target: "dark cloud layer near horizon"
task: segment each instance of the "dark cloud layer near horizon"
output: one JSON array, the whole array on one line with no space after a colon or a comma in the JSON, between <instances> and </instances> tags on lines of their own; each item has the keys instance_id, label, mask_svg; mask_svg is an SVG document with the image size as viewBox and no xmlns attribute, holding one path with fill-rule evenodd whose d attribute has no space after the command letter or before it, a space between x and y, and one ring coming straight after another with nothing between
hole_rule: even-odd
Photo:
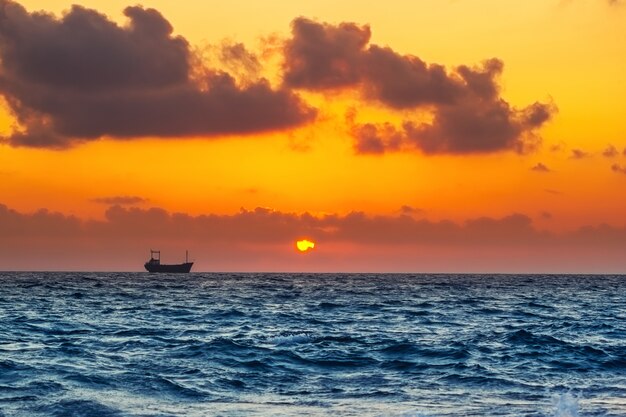
<instances>
[{"instance_id":1,"label":"dark cloud layer near horizon","mask_svg":"<svg viewBox=\"0 0 626 417\"><path fill-rule=\"evenodd\" d=\"M288 213L259 208L228 215L218 214L193 215L169 212L163 209L114 206L108 208L103 220L87 220L46 210L23 214L0 203L0 270L140 270L148 249L162 249L166 260L180 260L186 248L197 262L194 270L225 271L335 271L512 272L594 272L623 271L626 246L626 227L603 225L585 227L566 233L555 234L538 229L531 218L522 214L513 214L499 218L486 217L470 219L464 222L426 220L414 212L409 215L370 215L360 212L338 215L313 216L307 213ZM295 239L306 237L318 243L314 252L305 256L297 254L294 247Z\"/></svg>"},{"instance_id":2,"label":"dark cloud layer near horizon","mask_svg":"<svg viewBox=\"0 0 626 417\"><path fill-rule=\"evenodd\" d=\"M369 43L371 32L369 25L360 26L354 23L342 23L338 25L317 22L301 17L292 22L292 38L285 43L284 81L289 87L317 91L351 87L362 89L365 98L381 103L391 109L415 111L417 116L424 112L433 112L433 121L429 123L418 123L408 119L400 128L387 124L355 124L350 127L355 140L354 148L357 153L381 154L387 151L417 149L427 154L446 153L457 154L486 153L510 150L521 153L534 149L539 141L536 131L557 112L554 104L537 102L521 109L514 108L501 97L497 78L502 72L504 63L495 57L476 67L461 65L449 71L442 65L427 63L415 56L399 54L390 48Z\"/></svg>"},{"instance_id":3,"label":"dark cloud layer near horizon","mask_svg":"<svg viewBox=\"0 0 626 417\"><path fill-rule=\"evenodd\" d=\"M75 5L61 19L42 12L29 13L19 4L10 0L0 0L0 91L23 130L15 132L4 140L14 146L61 148L69 146L76 142L104 137L127 138L147 136L165 137L202 136L255 132L291 128L311 120L316 112L286 88L274 89L264 79L241 86L230 73L220 71L206 71L200 80L193 80L192 58L188 42L180 36L173 36L171 24L156 10L129 6L123 11L129 20L128 26L120 26L96 11ZM236 50L237 54L225 55L224 59L240 59L242 50Z\"/></svg>"},{"instance_id":4,"label":"dark cloud layer near horizon","mask_svg":"<svg viewBox=\"0 0 626 417\"><path fill-rule=\"evenodd\" d=\"M306 213L287 213L264 208L249 210L242 208L238 213L227 215L216 214L194 215L169 212L161 208L143 208L112 205L106 209L104 220L86 220L73 216L41 209L33 213L21 213L0 203L0 239L49 237L57 239L78 238L91 238L142 239L146 238L199 240L204 241L273 244L279 242L289 242L298 237L307 236L327 242L350 242L356 244L412 245L421 244L446 245L508 245L514 247L532 244L585 244L589 238L596 243L626 246L626 228L606 225L583 227L577 230L559 235L535 229L531 218L524 214L514 213L500 218L484 217L472 218L460 223L448 220L433 221L414 215L369 215L363 212L352 212L345 215L331 214L316 216Z\"/></svg>"}]
</instances>

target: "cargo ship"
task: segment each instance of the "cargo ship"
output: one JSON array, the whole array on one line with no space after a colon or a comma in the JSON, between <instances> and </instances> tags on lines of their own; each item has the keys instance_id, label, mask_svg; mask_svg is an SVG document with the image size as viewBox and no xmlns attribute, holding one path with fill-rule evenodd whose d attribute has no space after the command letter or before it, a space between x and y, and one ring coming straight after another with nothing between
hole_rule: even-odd
<instances>
[{"instance_id":1,"label":"cargo ship","mask_svg":"<svg viewBox=\"0 0 626 417\"><path fill-rule=\"evenodd\" d=\"M185 263L179 264L161 264L160 259L160 251L150 250L150 260L144 264L145 269L149 272L154 273L189 273L194 263L188 261L188 251L186 251L186 258Z\"/></svg>"}]
</instances>

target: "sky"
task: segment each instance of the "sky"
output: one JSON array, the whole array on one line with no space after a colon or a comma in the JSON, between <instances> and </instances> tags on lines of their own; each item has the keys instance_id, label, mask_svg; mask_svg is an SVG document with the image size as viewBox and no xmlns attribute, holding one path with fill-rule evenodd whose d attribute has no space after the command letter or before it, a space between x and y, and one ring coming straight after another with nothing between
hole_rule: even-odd
<instances>
[{"instance_id":1,"label":"sky","mask_svg":"<svg viewBox=\"0 0 626 417\"><path fill-rule=\"evenodd\" d=\"M626 261L626 3L613 0L445 0L364 2L320 0L316 2L235 0L226 4L185 0L124 1L0 0L0 270L141 270L152 249L161 249L163 262L180 262L188 248L196 271L429 272L516 272L625 273ZM307 238L316 246L299 252L295 241Z\"/></svg>"}]
</instances>

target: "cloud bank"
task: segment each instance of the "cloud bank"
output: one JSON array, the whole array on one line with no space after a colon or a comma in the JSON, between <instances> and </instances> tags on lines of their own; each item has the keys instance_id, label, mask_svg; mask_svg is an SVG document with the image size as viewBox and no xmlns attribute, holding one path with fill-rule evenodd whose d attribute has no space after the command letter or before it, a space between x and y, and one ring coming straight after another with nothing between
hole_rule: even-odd
<instances>
[{"instance_id":1,"label":"cloud bank","mask_svg":"<svg viewBox=\"0 0 626 417\"><path fill-rule=\"evenodd\" d=\"M505 67L501 59L491 58L476 66L462 65L452 68L426 62L416 56L399 54L391 48L370 43L370 26L346 22L333 25L299 17L292 22L292 31L281 50L283 62L280 86L274 87L266 79L257 77L263 70L260 60L242 44L221 45L218 69L206 68L192 52L187 39L174 35L172 25L155 9L132 6L123 10L129 22L121 26L95 10L76 5L60 18L41 12L29 12L13 0L0 0L0 90L20 127L1 140L9 145L62 149L78 143L106 137L124 139L147 137L179 138L193 136L207 137L290 129L314 121L317 111L297 93L349 89L359 92L362 100L406 116L402 125L357 123L355 117L348 118L348 130L354 140L354 150L360 154L379 154L395 151L419 151L425 154L469 154L511 151L521 153L534 150L540 141L538 131L556 112L555 104L537 102L517 109L501 97L498 79Z\"/></svg>"},{"instance_id":2,"label":"cloud bank","mask_svg":"<svg viewBox=\"0 0 626 417\"><path fill-rule=\"evenodd\" d=\"M306 213L288 213L259 208L228 215L209 214L194 216L182 213L171 213L163 209L114 206L107 208L104 220L83 220L76 217L40 210L34 213L21 213L0 204L0 242L5 249L0 254L0 268L44 269L53 267L62 268L129 268L137 271L148 248L162 248L182 254L186 248L209 261L204 268L236 270L353 270L366 267L376 270L422 270L426 265L434 271L473 271L479 265L504 271L571 270L588 271L604 267L598 271L617 270L625 266L623 254L626 249L626 228L604 225L584 227L568 233L556 234L537 229L530 217L522 214L512 214L501 218L479 217L460 223L447 220L433 221L414 215L368 215L362 212L316 216ZM308 238L317 243L314 263L303 264L292 246L296 239ZM456 255L463 262L451 263ZM515 259L516 264L506 264L511 259Z\"/></svg>"}]
</instances>

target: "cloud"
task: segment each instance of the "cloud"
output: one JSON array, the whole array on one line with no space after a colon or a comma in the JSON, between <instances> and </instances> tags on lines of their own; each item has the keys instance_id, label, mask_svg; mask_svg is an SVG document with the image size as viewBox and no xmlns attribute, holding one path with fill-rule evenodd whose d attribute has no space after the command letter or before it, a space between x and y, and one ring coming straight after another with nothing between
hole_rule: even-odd
<instances>
[{"instance_id":1,"label":"cloud","mask_svg":"<svg viewBox=\"0 0 626 417\"><path fill-rule=\"evenodd\" d=\"M315 217L308 214L281 213L261 208L253 210L243 210L233 215L214 215L192 216L180 213L170 213L158 208L144 209L115 206L107 209L105 221L80 221L73 217L41 210L33 214L22 214L0 205L0 223L3 227L3 238L24 237L54 236L60 239L68 237L80 237L128 239L151 238L158 240L197 239L218 241L227 244L239 241L269 244L282 241L289 241L300 235L313 236L317 239L351 241L363 243L380 243L395 244L404 243L456 241L464 237L484 241L497 236L504 238L515 229L529 231L530 220L522 216L515 216L502 220L483 218L470 221L466 227L450 222L431 222L424 220L417 221L407 216L390 217L380 216L371 217L357 211L344 216L334 215Z\"/></svg>"},{"instance_id":2,"label":"cloud","mask_svg":"<svg viewBox=\"0 0 626 417\"><path fill-rule=\"evenodd\" d=\"M286 42L284 49L285 66L284 82L291 87L311 89L323 89L349 86L358 83L361 77L363 50L369 42L371 34L369 26L362 26L352 23L342 23L336 26L318 23L300 16L292 22L292 38Z\"/></svg>"},{"instance_id":3,"label":"cloud","mask_svg":"<svg viewBox=\"0 0 626 417\"><path fill-rule=\"evenodd\" d=\"M564 151L566 147L566 144L563 142L560 143L551 145L549 149L550 151L554 153Z\"/></svg>"},{"instance_id":4,"label":"cloud","mask_svg":"<svg viewBox=\"0 0 626 417\"><path fill-rule=\"evenodd\" d=\"M108 205L131 205L145 203L149 200L142 197L134 196L110 196L108 197L100 197L91 199L92 202Z\"/></svg>"},{"instance_id":5,"label":"cloud","mask_svg":"<svg viewBox=\"0 0 626 417\"><path fill-rule=\"evenodd\" d=\"M371 30L368 25L360 26L355 23L341 23L337 25L317 22L300 16L292 22L292 36L286 43L284 49L284 82L291 87L313 90L335 89L364 83L369 97L380 101L393 108L410 108L427 104L453 103L463 96L471 93L480 97L489 98L496 96L498 88L493 79L502 72L503 63L496 59L488 60L479 69L460 65L454 74L449 74L443 66L436 64L427 64L418 57L398 54L390 48L376 45L369 45Z\"/></svg>"},{"instance_id":6,"label":"cloud","mask_svg":"<svg viewBox=\"0 0 626 417\"><path fill-rule=\"evenodd\" d=\"M535 149L540 139L536 133L557 111L553 103L536 103L521 109L514 108L501 97L498 79L503 70L503 62L496 58L490 59L477 66L462 65L450 70L439 64L428 64L416 56L402 55L389 48L369 43L371 32L369 27L350 23L335 25L316 22L303 17L292 21L292 35L285 45L284 83L290 87L318 91L351 88L358 88L367 99L378 102L393 110L412 111L416 117L426 112L432 114L432 123L419 123L408 117L400 128L390 124L352 123L350 130L354 138L354 148L357 153L380 154L390 151L419 150L427 154L448 153L453 154L488 153L512 150L521 153Z\"/></svg>"},{"instance_id":7,"label":"cloud","mask_svg":"<svg viewBox=\"0 0 626 417\"><path fill-rule=\"evenodd\" d=\"M350 131L354 139L354 148L356 153L365 154L381 154L392 151L409 150L418 150L426 154L472 154L489 153L510 150L520 153L526 153L535 150L540 139L532 133L551 117L552 109L549 105L536 103L522 110L514 110L505 102L501 100L479 105L470 102L460 103L454 106L444 106L436 110L432 123L418 123L411 121L405 121L400 128L389 123L377 124L370 123L350 125Z\"/></svg>"},{"instance_id":8,"label":"cloud","mask_svg":"<svg viewBox=\"0 0 626 417\"><path fill-rule=\"evenodd\" d=\"M420 214L424 213L424 210L420 208L407 205L402 205L399 210L400 213L406 215Z\"/></svg>"},{"instance_id":9,"label":"cloud","mask_svg":"<svg viewBox=\"0 0 626 417\"><path fill-rule=\"evenodd\" d=\"M612 171L619 173L626 174L626 166L623 166L619 164L613 164L611 167Z\"/></svg>"},{"instance_id":10,"label":"cloud","mask_svg":"<svg viewBox=\"0 0 626 417\"><path fill-rule=\"evenodd\" d=\"M276 88L260 76L261 62L240 43L222 44L214 68L205 68L183 37L173 35L172 25L156 10L137 6L124 9L129 23L122 27L94 10L75 5L61 19L41 12L29 13L13 0L0 0L0 90L20 127L2 141L11 145L62 149L83 141L111 138L214 136L251 133L292 128L313 120L317 112L294 93L294 89L317 91L342 88L357 89L365 99L404 113L406 117L401 126L353 122L350 126L356 153L380 154L393 151L420 151L426 154L463 154L511 151L522 153L534 150L540 141L538 131L556 112L555 104L538 102L523 108L513 107L501 97L498 79L503 70L503 62L495 57L475 66L461 65L450 69L370 43L371 33L369 26L352 23L326 24L300 17L292 21L292 35L283 46L284 61L282 86ZM432 122L422 122L427 114Z\"/></svg>"},{"instance_id":11,"label":"cloud","mask_svg":"<svg viewBox=\"0 0 626 417\"><path fill-rule=\"evenodd\" d=\"M609 145L602 153L603 156L607 158L613 158L619 155L619 153L615 146L611 145Z\"/></svg>"},{"instance_id":12,"label":"cloud","mask_svg":"<svg viewBox=\"0 0 626 417\"><path fill-rule=\"evenodd\" d=\"M183 213L171 213L161 208L147 208L112 206L106 210L104 220L82 220L76 217L41 209L33 213L21 213L0 204L0 226L3 231L1 239L48 236L61 239L75 237L127 239L158 238L164 241L168 239L199 240L226 244L236 242L271 244L278 242L290 242L298 236L307 235L326 242L333 241L351 242L361 244L495 244L552 243L560 237L534 228L531 218L523 214L513 214L499 218L479 217L459 223L448 220L432 221L407 215L422 211L405 205L400 215L371 215L361 212L352 212L345 215L331 214L316 216L306 213L287 213L266 208L242 209L236 214L219 214L191 215Z\"/></svg>"},{"instance_id":13,"label":"cloud","mask_svg":"<svg viewBox=\"0 0 626 417\"><path fill-rule=\"evenodd\" d=\"M571 155L570 159L576 159L580 160L581 159L585 159L591 156L591 154L583 150L579 149L573 149Z\"/></svg>"},{"instance_id":14,"label":"cloud","mask_svg":"<svg viewBox=\"0 0 626 417\"><path fill-rule=\"evenodd\" d=\"M240 43L234 43L232 44L223 44L220 49L220 63L224 64L230 73L236 74L236 79L245 79L249 80L257 78L261 71L262 66L256 55L246 49L244 44Z\"/></svg>"},{"instance_id":15,"label":"cloud","mask_svg":"<svg viewBox=\"0 0 626 417\"><path fill-rule=\"evenodd\" d=\"M626 248L626 228L604 225L584 227L571 232L557 234L538 230L527 215L513 214L499 218L481 217L459 222L447 220L433 221L404 214L394 215L370 215L360 212L316 216L306 213L286 213L265 208L243 209L237 213L194 215L169 212L160 208L109 207L103 220L86 220L45 210L24 214L0 204L0 242L4 249L0 253L0 266L4 269L108 269L115 268L139 270L147 249L157 247L169 255L183 252L187 248L199 257L198 268L213 270L304 270L353 270L363 268L374 270L424 270L426 265L433 270L450 270L451 261L458 261L451 270L475 270L484 264L493 269L529 271L545 265L556 271L580 266L579 272L598 264L602 269L623 267L623 253ZM304 235L316 241L316 258L304 266L293 250L293 243ZM614 253L610 266L606 261Z\"/></svg>"},{"instance_id":16,"label":"cloud","mask_svg":"<svg viewBox=\"0 0 626 417\"><path fill-rule=\"evenodd\" d=\"M204 136L248 133L289 128L311 121L316 112L286 88L273 89L264 78L241 86L229 72L204 69L197 78L188 42L183 38L172 34L172 26L157 10L131 6L123 10L130 22L125 26L119 26L97 11L74 5L61 19L41 12L29 13L20 5L10 0L0 0L0 91L22 128L3 140L14 146L64 148L81 141L93 140L106 136L114 138ZM223 58L229 65L249 70L256 65L255 58L237 43L224 51Z\"/></svg>"},{"instance_id":17,"label":"cloud","mask_svg":"<svg viewBox=\"0 0 626 417\"><path fill-rule=\"evenodd\" d=\"M503 100L485 103L475 103L470 101L453 106L446 106L437 110L432 124L422 123L418 125L412 122L405 122L403 128L411 142L426 154L443 153L457 154L488 153L510 150L520 153L532 152L538 145L538 137L532 133L550 118L553 110L550 105L536 103L522 110L513 109Z\"/></svg>"},{"instance_id":18,"label":"cloud","mask_svg":"<svg viewBox=\"0 0 626 417\"><path fill-rule=\"evenodd\" d=\"M389 123L377 124L368 123L360 125L353 125L351 129L354 140L353 147L357 154L382 154L389 151L398 151L406 143L411 141L405 133Z\"/></svg>"},{"instance_id":19,"label":"cloud","mask_svg":"<svg viewBox=\"0 0 626 417\"><path fill-rule=\"evenodd\" d=\"M544 164L542 163L537 163L536 165L531 168L531 170L536 172L545 173L554 172Z\"/></svg>"},{"instance_id":20,"label":"cloud","mask_svg":"<svg viewBox=\"0 0 626 417\"><path fill-rule=\"evenodd\" d=\"M41 209L33 213L23 214L7 207L6 205L0 204L0 231L1 229L0 239L7 240L19 237L34 237L32 236L58 238L64 236L68 238L78 236L84 232L84 222L74 216L69 216L59 213L54 213L45 209Z\"/></svg>"},{"instance_id":21,"label":"cloud","mask_svg":"<svg viewBox=\"0 0 626 417\"><path fill-rule=\"evenodd\" d=\"M443 66L434 64L429 65L417 57L400 55L390 48L371 45L368 50L364 52L363 69L363 77L367 94L371 98L375 99L393 108L402 109L426 105L447 104L452 104L469 91L475 92L471 86L483 75L466 67L461 76L466 75L468 82L464 85L462 81L449 76ZM475 90L481 93L480 89ZM498 63L494 67L502 64ZM477 88L479 83L475 83Z\"/></svg>"}]
</instances>

